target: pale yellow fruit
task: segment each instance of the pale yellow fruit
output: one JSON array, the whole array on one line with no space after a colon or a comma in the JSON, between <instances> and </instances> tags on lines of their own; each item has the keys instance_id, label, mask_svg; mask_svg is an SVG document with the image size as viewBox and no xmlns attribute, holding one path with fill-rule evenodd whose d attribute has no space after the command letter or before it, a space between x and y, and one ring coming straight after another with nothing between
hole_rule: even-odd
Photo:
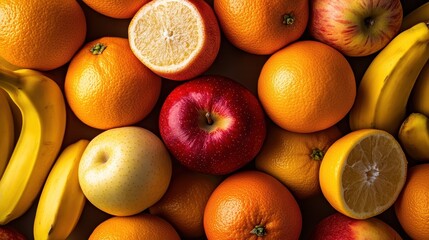
<instances>
[{"instance_id":1,"label":"pale yellow fruit","mask_svg":"<svg viewBox=\"0 0 429 240\"><path fill-rule=\"evenodd\" d=\"M78 172L80 185L84 194L92 204L103 211L112 215L121 216L134 215L144 210L158 201L167 190L170 180L172 172L172 164L169 154L162 141L153 133L143 128L134 126L115 128L101 133L91 140L82 156Z\"/></svg>"}]
</instances>

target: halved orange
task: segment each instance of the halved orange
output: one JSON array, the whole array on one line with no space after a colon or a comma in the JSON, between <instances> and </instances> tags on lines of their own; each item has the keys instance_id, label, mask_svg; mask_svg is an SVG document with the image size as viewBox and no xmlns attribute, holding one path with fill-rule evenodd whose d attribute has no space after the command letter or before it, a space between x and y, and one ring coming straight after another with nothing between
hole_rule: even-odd
<instances>
[{"instance_id":1,"label":"halved orange","mask_svg":"<svg viewBox=\"0 0 429 240\"><path fill-rule=\"evenodd\" d=\"M351 132L334 142L327 151L320 167L319 177L322 193L331 205L338 211L350 217L357 219L366 219L377 215L383 212L392 206L398 197L405 183L407 168L407 159L400 145L392 135L383 130L371 129L364 129Z\"/></svg>"},{"instance_id":2,"label":"halved orange","mask_svg":"<svg viewBox=\"0 0 429 240\"><path fill-rule=\"evenodd\" d=\"M129 42L132 50L137 57L141 62L158 75L165 78L175 80L185 80L196 77L206 71L213 63L218 53L220 46L220 29L215 15L213 10L209 4L202 0L153 0L143 6L134 16L130 23L128 30Z\"/></svg>"}]
</instances>

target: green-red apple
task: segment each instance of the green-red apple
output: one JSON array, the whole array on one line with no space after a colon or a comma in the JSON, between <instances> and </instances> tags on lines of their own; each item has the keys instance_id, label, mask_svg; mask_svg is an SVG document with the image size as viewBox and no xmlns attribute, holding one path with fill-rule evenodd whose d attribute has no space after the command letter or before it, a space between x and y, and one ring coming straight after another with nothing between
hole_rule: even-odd
<instances>
[{"instance_id":1,"label":"green-red apple","mask_svg":"<svg viewBox=\"0 0 429 240\"><path fill-rule=\"evenodd\" d=\"M172 172L172 164L170 156L166 148L160 138L148 130L135 126L127 126L104 131L91 140L84 152L81 159L78 171L79 182L84 194L91 203L101 210L112 215L121 216L126 216L136 214L151 206L161 198L168 188Z\"/></svg>"},{"instance_id":2,"label":"green-red apple","mask_svg":"<svg viewBox=\"0 0 429 240\"><path fill-rule=\"evenodd\" d=\"M344 0L311 0L309 27L309 33L316 39L334 47L347 56L366 56L376 52L384 47L398 32L402 23L403 13L403 9L400 0L358 0L354 1Z\"/></svg>"},{"instance_id":3,"label":"green-red apple","mask_svg":"<svg viewBox=\"0 0 429 240\"><path fill-rule=\"evenodd\" d=\"M361 220L351 218L337 212L330 215L321 220L316 226L311 239L316 240L364 240L399 240L403 238L390 226L386 223L379 219L374 217L372 218Z\"/></svg>"}]
</instances>

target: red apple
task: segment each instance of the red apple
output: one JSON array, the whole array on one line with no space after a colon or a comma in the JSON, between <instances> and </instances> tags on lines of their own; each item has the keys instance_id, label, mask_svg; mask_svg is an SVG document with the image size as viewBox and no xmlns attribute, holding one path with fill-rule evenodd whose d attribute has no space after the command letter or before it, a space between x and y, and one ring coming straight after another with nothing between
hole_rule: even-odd
<instances>
[{"instance_id":1,"label":"red apple","mask_svg":"<svg viewBox=\"0 0 429 240\"><path fill-rule=\"evenodd\" d=\"M230 173L242 167L251 161L259 151L265 138L266 132L265 115L257 98L246 88L240 84L228 78L220 76L202 76L178 86L168 95L161 109L159 123L160 134L167 147L175 158L182 164L190 169L204 173L220 175Z\"/></svg>"},{"instance_id":2,"label":"red apple","mask_svg":"<svg viewBox=\"0 0 429 240\"><path fill-rule=\"evenodd\" d=\"M354 219L337 212L330 215L321 220L316 226L311 239L316 240L336 240L340 239L349 240L364 240L368 239L387 240L398 240L402 239L398 233L390 226L386 223L379 219L374 217L362 220Z\"/></svg>"},{"instance_id":3,"label":"red apple","mask_svg":"<svg viewBox=\"0 0 429 240\"><path fill-rule=\"evenodd\" d=\"M334 47L346 55L351 56L365 56L376 52L384 47L398 32L402 23L403 13L403 9L400 0L358 0L354 1L344 0L313 0L310 9L309 32L316 39Z\"/></svg>"},{"instance_id":4,"label":"red apple","mask_svg":"<svg viewBox=\"0 0 429 240\"><path fill-rule=\"evenodd\" d=\"M5 226L0 226L0 240L25 240L27 239L24 235L14 228Z\"/></svg>"}]
</instances>

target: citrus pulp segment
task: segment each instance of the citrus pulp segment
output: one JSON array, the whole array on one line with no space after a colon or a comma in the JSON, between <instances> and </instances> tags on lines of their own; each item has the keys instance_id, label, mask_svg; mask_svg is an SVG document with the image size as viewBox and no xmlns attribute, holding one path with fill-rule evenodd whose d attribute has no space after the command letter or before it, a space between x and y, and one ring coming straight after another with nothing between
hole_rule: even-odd
<instances>
[{"instance_id":1,"label":"citrus pulp segment","mask_svg":"<svg viewBox=\"0 0 429 240\"><path fill-rule=\"evenodd\" d=\"M358 219L366 219L377 215L383 212L393 205L406 181L407 161L405 155L399 144L394 137L385 131L373 129L362 129L348 134L336 141L328 150L321 165L319 175L322 192L330 204L337 210L347 216Z\"/></svg>"},{"instance_id":2,"label":"citrus pulp segment","mask_svg":"<svg viewBox=\"0 0 429 240\"><path fill-rule=\"evenodd\" d=\"M150 2L142 7L132 19L128 29L130 46L136 56L150 69L161 76L175 80L185 80L196 76L204 72L213 62L216 57L220 47L220 30L215 16L210 6L205 1L184 0L156 0Z\"/></svg>"}]
</instances>

